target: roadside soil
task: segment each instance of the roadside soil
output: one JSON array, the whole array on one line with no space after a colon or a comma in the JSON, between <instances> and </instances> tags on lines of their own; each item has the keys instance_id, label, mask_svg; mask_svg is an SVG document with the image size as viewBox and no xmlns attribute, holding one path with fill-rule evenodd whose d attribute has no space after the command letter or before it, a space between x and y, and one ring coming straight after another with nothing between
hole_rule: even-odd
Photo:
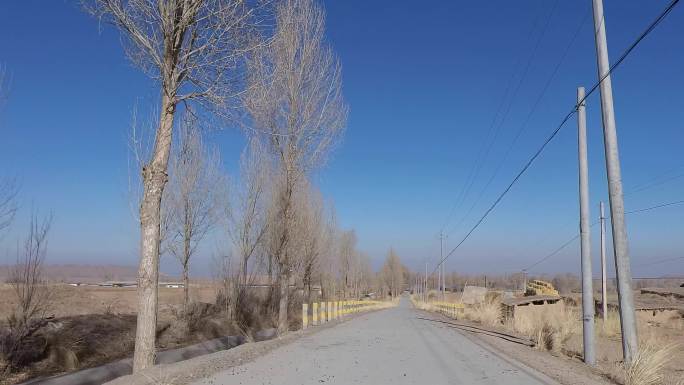
<instances>
[{"instance_id":1,"label":"roadside soil","mask_svg":"<svg viewBox=\"0 0 684 385\"><path fill-rule=\"evenodd\" d=\"M550 352L538 350L522 344L498 337L475 331L469 328L459 328L455 325L454 330L462 334L472 341L490 351L505 360L518 361L546 375L562 384L575 385L615 384L600 372L585 365L578 359L565 356L561 354L555 355ZM460 319L456 321L440 314L419 310L415 310L421 313L424 317L439 320L446 323L470 325L479 328L483 327L478 323ZM511 331L502 327L498 328L486 327L502 333L516 335ZM522 336L517 336L521 339L526 339Z\"/></svg>"},{"instance_id":2,"label":"roadside soil","mask_svg":"<svg viewBox=\"0 0 684 385\"><path fill-rule=\"evenodd\" d=\"M88 286L74 287L66 285L55 285L49 288L53 292L52 304L47 314L47 319L31 337L21 345L22 353L22 366L9 373L3 373L4 364L0 359L0 385L16 384L37 377L47 377L106 364L133 355L136 321L136 288L105 288ZM191 288L192 308L192 322L185 322L182 313L183 290L175 288L159 288L160 303L157 332L157 349L162 350L173 349L224 336L243 335L270 327L269 320L258 315L248 328L239 328L214 303L216 289L212 286ZM0 286L0 314L10 314L15 305L11 302L15 295L8 285ZM7 321L4 315L0 320L0 338ZM295 315L292 322L297 323Z\"/></svg>"}]
</instances>

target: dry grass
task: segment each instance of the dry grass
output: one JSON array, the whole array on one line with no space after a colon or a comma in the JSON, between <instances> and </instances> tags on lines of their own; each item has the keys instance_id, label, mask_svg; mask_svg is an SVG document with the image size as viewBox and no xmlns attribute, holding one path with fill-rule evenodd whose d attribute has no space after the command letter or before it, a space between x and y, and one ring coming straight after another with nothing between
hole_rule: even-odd
<instances>
[{"instance_id":1,"label":"dry grass","mask_svg":"<svg viewBox=\"0 0 684 385\"><path fill-rule=\"evenodd\" d=\"M576 308L568 306L559 303L555 305L520 307L516 310L516 314L515 318L509 321L507 326L512 329L534 340L538 348L547 350L560 351L569 338L578 333L581 329L581 323Z\"/></svg>"},{"instance_id":2,"label":"dry grass","mask_svg":"<svg viewBox=\"0 0 684 385\"><path fill-rule=\"evenodd\" d=\"M675 353L679 349L679 345L675 343L664 344L654 339L651 339L641 342L639 351L629 366L617 365L613 374L614 379L625 385L660 385L666 383L665 370ZM674 383L683 382L681 379Z\"/></svg>"},{"instance_id":3,"label":"dry grass","mask_svg":"<svg viewBox=\"0 0 684 385\"><path fill-rule=\"evenodd\" d=\"M464 314L466 318L480 323L487 326L494 326L501 325L501 302L494 300L486 301L480 304L465 308Z\"/></svg>"},{"instance_id":4,"label":"dry grass","mask_svg":"<svg viewBox=\"0 0 684 385\"><path fill-rule=\"evenodd\" d=\"M620 337L621 331L620 317L618 311L609 311L606 313L606 317L605 321L600 317L597 318L596 327L599 336L610 338Z\"/></svg>"}]
</instances>

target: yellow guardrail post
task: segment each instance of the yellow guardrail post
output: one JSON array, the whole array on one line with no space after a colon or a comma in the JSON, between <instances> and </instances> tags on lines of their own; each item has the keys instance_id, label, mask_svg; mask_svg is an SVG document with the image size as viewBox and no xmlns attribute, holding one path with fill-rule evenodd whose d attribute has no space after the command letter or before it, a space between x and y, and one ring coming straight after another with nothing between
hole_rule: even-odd
<instances>
[{"instance_id":1,"label":"yellow guardrail post","mask_svg":"<svg viewBox=\"0 0 684 385\"><path fill-rule=\"evenodd\" d=\"M312 324L314 325L318 325L318 303L313 303L312 306Z\"/></svg>"},{"instance_id":2,"label":"yellow guardrail post","mask_svg":"<svg viewBox=\"0 0 684 385\"><path fill-rule=\"evenodd\" d=\"M304 303L303 305L302 303L302 328L303 330L307 329L308 325L308 304Z\"/></svg>"}]
</instances>

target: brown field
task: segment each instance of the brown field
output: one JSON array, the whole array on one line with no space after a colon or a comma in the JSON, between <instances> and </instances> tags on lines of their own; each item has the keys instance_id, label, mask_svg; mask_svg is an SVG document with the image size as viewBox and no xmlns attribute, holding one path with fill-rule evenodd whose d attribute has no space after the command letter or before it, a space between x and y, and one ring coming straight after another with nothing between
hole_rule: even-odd
<instances>
[{"instance_id":1,"label":"brown field","mask_svg":"<svg viewBox=\"0 0 684 385\"><path fill-rule=\"evenodd\" d=\"M26 360L21 369L2 374L4 364L0 359L0 385L19 383L31 378L56 374L96 366L130 356L133 352L136 320L136 288L119 288L88 286L76 287L64 284L50 285L51 303L47 313L48 320L30 339L22 344L28 351ZM162 350L182 347L205 340L228 335L246 334L267 327L268 319L257 314L247 327L238 325L214 305L217 289L214 285L206 283L195 283L190 286L192 317L183 318L182 313L183 288L159 288L159 310L157 347ZM0 332L7 323L7 316L13 312L16 297L10 285L4 284L0 288Z\"/></svg>"},{"instance_id":2,"label":"brown field","mask_svg":"<svg viewBox=\"0 0 684 385\"><path fill-rule=\"evenodd\" d=\"M50 289L53 293L53 304L47 313L56 317L90 314L102 314L106 313L119 314L135 314L137 305L136 288L120 288L89 286L82 286L76 287L63 284L54 284ZM183 294L183 288L171 288L159 287L159 301L160 311L164 313L165 308L177 307L182 304ZM209 284L198 284L190 285L190 291L191 301L213 303L216 295L216 286ZM0 289L0 314L8 314L14 307L14 294L11 287L7 284L1 284Z\"/></svg>"}]
</instances>

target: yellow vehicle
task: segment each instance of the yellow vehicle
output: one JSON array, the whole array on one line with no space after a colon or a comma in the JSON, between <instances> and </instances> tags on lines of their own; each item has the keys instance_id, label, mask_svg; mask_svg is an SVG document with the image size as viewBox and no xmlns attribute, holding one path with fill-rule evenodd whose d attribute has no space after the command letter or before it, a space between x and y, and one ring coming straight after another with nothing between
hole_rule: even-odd
<instances>
[{"instance_id":1,"label":"yellow vehicle","mask_svg":"<svg viewBox=\"0 0 684 385\"><path fill-rule=\"evenodd\" d=\"M527 284L526 289L525 296L537 296L542 295L555 296L559 296L558 291L554 288L552 284L548 282L540 280L530 280Z\"/></svg>"}]
</instances>

